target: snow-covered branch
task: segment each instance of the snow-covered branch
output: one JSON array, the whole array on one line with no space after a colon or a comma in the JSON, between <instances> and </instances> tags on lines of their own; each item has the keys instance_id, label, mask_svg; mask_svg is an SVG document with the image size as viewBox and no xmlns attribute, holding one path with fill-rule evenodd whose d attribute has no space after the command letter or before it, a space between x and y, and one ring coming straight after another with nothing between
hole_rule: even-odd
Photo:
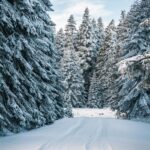
<instances>
[{"instance_id":1,"label":"snow-covered branch","mask_svg":"<svg viewBox=\"0 0 150 150\"><path fill-rule=\"evenodd\" d=\"M119 67L118 70L121 74L125 74L127 70L128 66L130 66L134 64L134 63L138 63L144 60L150 59L150 54L146 54L142 55L137 55L123 60L118 63L117 66Z\"/></svg>"}]
</instances>

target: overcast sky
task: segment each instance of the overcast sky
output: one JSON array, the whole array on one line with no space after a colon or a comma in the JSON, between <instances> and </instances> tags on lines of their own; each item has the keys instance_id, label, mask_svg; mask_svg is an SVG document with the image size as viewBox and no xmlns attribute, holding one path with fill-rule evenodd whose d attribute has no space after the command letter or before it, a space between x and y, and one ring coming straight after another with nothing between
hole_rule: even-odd
<instances>
[{"instance_id":1,"label":"overcast sky","mask_svg":"<svg viewBox=\"0 0 150 150\"><path fill-rule=\"evenodd\" d=\"M117 24L119 20L121 10L125 10L128 11L135 0L51 0L51 1L53 5L54 12L51 12L50 15L52 19L56 24L56 28L57 30L61 28L62 27L63 29L66 24L68 17L72 14L73 14L78 26L81 22L83 13L86 7L87 7L90 9L90 13L91 17L96 19L101 16L105 25L105 26L112 20L110 19L115 19L116 23Z\"/></svg>"}]
</instances>

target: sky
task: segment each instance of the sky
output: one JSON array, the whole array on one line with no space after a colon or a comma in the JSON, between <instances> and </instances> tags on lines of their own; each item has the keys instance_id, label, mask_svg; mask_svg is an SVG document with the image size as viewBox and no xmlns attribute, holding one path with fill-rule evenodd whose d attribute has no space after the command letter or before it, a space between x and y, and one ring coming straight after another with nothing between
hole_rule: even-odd
<instances>
[{"instance_id":1,"label":"sky","mask_svg":"<svg viewBox=\"0 0 150 150\"><path fill-rule=\"evenodd\" d=\"M54 12L50 12L50 15L53 21L55 22L56 26L56 30L59 30L60 28L64 28L70 15L73 14L74 16L78 27L82 20L82 18L85 8L88 7L90 11L90 15L92 19L93 18L97 19L100 17L102 17L104 25L107 26L112 19L115 19L116 25L117 25L119 21L120 15L121 10L124 10L129 11L131 6L134 2L136 0L49 0L52 2L53 6Z\"/></svg>"}]
</instances>

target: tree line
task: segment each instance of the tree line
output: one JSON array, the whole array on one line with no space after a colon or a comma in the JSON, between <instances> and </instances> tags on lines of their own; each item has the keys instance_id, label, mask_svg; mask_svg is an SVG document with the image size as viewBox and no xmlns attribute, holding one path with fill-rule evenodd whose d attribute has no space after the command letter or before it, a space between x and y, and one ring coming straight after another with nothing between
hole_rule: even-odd
<instances>
[{"instance_id":1,"label":"tree line","mask_svg":"<svg viewBox=\"0 0 150 150\"><path fill-rule=\"evenodd\" d=\"M105 29L101 17L96 21L90 17L89 8L86 8L82 18L82 22L79 27L79 29L76 28L76 23L73 15L70 16L65 29L60 29L57 34L56 39L56 48L63 54L59 62L64 65L59 67L64 75L63 79L66 83L67 88L65 94L67 98L66 101L70 102L73 107L84 107L97 108L110 107L118 110L118 115L125 113L128 118L137 118L150 117L149 73L148 69L149 65L150 38L149 36L150 32L149 28L150 22L150 2L146 0L135 1L128 13L124 11L121 12L119 24L116 27L113 19ZM69 69L63 69L65 64ZM73 62L74 66L71 65Z\"/></svg>"},{"instance_id":2,"label":"tree line","mask_svg":"<svg viewBox=\"0 0 150 150\"><path fill-rule=\"evenodd\" d=\"M85 10L80 27L77 29L74 17L71 15L63 32L62 28L55 37L54 28L54 24L51 20L47 12L52 10L52 5L49 0L24 0L20 1L16 0L1 0L0 11L0 101L0 135L5 135L35 128L52 123L56 120L65 116L72 117L72 107L84 107L97 108L110 107L118 110L118 114L125 113L129 119L137 117L146 118L150 116L150 59L150 7L150 0L145 0L135 1L128 13L122 11L119 25L116 27L113 19L105 29L101 17L96 21L90 17L88 8Z\"/></svg>"}]
</instances>

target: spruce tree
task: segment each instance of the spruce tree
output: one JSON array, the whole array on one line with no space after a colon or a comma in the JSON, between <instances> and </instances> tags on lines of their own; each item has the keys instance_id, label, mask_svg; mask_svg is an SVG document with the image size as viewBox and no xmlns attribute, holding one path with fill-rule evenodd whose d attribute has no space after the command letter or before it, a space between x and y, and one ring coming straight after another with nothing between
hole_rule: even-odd
<instances>
[{"instance_id":1,"label":"spruce tree","mask_svg":"<svg viewBox=\"0 0 150 150\"><path fill-rule=\"evenodd\" d=\"M101 108L99 104L98 105L99 100L98 99L98 94L97 96L98 92L98 85L99 87L98 81L96 77L96 73L94 72L91 80L90 85L88 96L88 100L87 107L92 108L99 108L97 107Z\"/></svg>"},{"instance_id":2,"label":"spruce tree","mask_svg":"<svg viewBox=\"0 0 150 150\"><path fill-rule=\"evenodd\" d=\"M60 56L58 60L59 63L60 61L60 64L64 54L65 40L65 35L63 29L62 28L57 32L56 39L56 47L59 53L59 57Z\"/></svg>"},{"instance_id":3,"label":"spruce tree","mask_svg":"<svg viewBox=\"0 0 150 150\"><path fill-rule=\"evenodd\" d=\"M57 32L56 37L56 45L57 49L61 49L60 50L62 49L61 55L63 56L63 50L65 43L65 34L62 28Z\"/></svg>"},{"instance_id":4,"label":"spruce tree","mask_svg":"<svg viewBox=\"0 0 150 150\"><path fill-rule=\"evenodd\" d=\"M113 70L115 63L116 51L115 47L116 41L116 28L114 22L114 20L112 20L106 29L105 33L105 37L102 48L101 47L100 52L99 54L97 63L95 73L96 71L96 76L98 83L98 91L96 99L98 100L98 107L110 106L111 101L110 97L111 98L113 82L115 80L111 80L113 79L113 74L114 68Z\"/></svg>"},{"instance_id":5,"label":"spruce tree","mask_svg":"<svg viewBox=\"0 0 150 150\"><path fill-rule=\"evenodd\" d=\"M85 91L85 96L87 100L88 98L88 94L90 83L90 79L93 73L93 69L95 64L94 58L95 60L95 49L93 49L92 38L92 26L89 13L89 9L87 8L86 8L84 13L81 25L80 24L79 30L77 36L77 49L76 49L79 59L80 68L82 69L82 73L84 78L85 84L84 83Z\"/></svg>"},{"instance_id":6,"label":"spruce tree","mask_svg":"<svg viewBox=\"0 0 150 150\"><path fill-rule=\"evenodd\" d=\"M126 70L122 79L120 83L120 87L121 87L118 91L119 94L118 97L119 102L117 107L119 108L119 113L123 112L127 114L128 118L145 117L150 117L150 102L149 85L149 58L150 46L149 42L150 40L149 36L150 32L149 28L150 24L150 1L148 0L142 0L137 2L135 2L127 16L128 23L130 29L128 33L128 37L123 47L124 54L120 63L120 67L122 64L126 66Z\"/></svg>"},{"instance_id":7,"label":"spruce tree","mask_svg":"<svg viewBox=\"0 0 150 150\"><path fill-rule=\"evenodd\" d=\"M82 107L85 105L84 98L84 82L80 67L79 66L77 56L75 52L74 45L73 46L73 41L74 35L72 31L72 28L70 28L70 18L66 27L65 34L65 41L64 54L62 64L62 69L64 78L65 94L64 92L65 102L66 106L69 105L71 109L71 106L76 107Z\"/></svg>"},{"instance_id":8,"label":"spruce tree","mask_svg":"<svg viewBox=\"0 0 150 150\"><path fill-rule=\"evenodd\" d=\"M123 51L123 46L128 36L129 29L128 27L128 23L126 17L126 13L125 11L121 11L121 15L119 25L118 25L116 30L117 36L116 34L117 41L115 45L116 45L115 47L116 51L115 60L113 67L113 73L112 75L113 79L112 77L113 83L111 88L112 88L111 98L110 96L109 101L111 101L111 107L113 108L117 108L118 104L118 99L117 101L118 95L118 90L120 89L120 85L122 76L118 70L118 68L117 63L123 58L121 58L124 52Z\"/></svg>"},{"instance_id":9,"label":"spruce tree","mask_svg":"<svg viewBox=\"0 0 150 150\"><path fill-rule=\"evenodd\" d=\"M117 31L116 29L117 33L117 42L116 47L117 51L118 55L117 53L118 57L117 58L121 57L123 55L123 51L122 48L124 44L126 39L127 39L128 35L128 29L129 31L128 24L126 18L126 12L125 11L121 11L121 15L119 25L117 27Z\"/></svg>"},{"instance_id":10,"label":"spruce tree","mask_svg":"<svg viewBox=\"0 0 150 150\"><path fill-rule=\"evenodd\" d=\"M93 63L96 63L97 56L100 48L98 44L98 39L99 41L98 37L99 39L98 34L99 34L97 24L94 18L92 21L92 43L93 55L92 59Z\"/></svg>"},{"instance_id":11,"label":"spruce tree","mask_svg":"<svg viewBox=\"0 0 150 150\"><path fill-rule=\"evenodd\" d=\"M94 47L96 51L96 55L95 60L97 65L97 62L98 64L97 59L98 55L100 57L99 55L103 54L102 45L103 47L104 38L105 32L104 34L104 29L103 25L102 20L101 18L98 18L97 25L95 20L92 21L92 28L93 34L92 32L93 39L92 37L93 41L93 43L92 41ZM103 104L102 100L99 100L100 93L99 90L99 81L95 72L96 71L94 71L90 84L90 86L88 96L88 102L87 106L89 107L96 108L100 108L104 105ZM96 65L93 67L95 68ZM100 67L99 69L101 69ZM99 60L100 61L99 59L98 62Z\"/></svg>"},{"instance_id":12,"label":"spruce tree","mask_svg":"<svg viewBox=\"0 0 150 150\"><path fill-rule=\"evenodd\" d=\"M46 11L51 11L51 4L49 0L40 1L32 0L28 1L28 0L17 1L3 0L1 1L0 10L1 17L0 20L0 135L4 135L10 132L19 132L22 130L36 128L51 123L57 119L62 118L64 113L63 108L62 86L59 79L57 68L57 62L56 62L58 55L57 51L54 47L53 23L50 19Z\"/></svg>"},{"instance_id":13,"label":"spruce tree","mask_svg":"<svg viewBox=\"0 0 150 150\"><path fill-rule=\"evenodd\" d=\"M70 15L70 16L67 22L69 23L67 24L66 28L70 33L73 37L73 41L74 39L75 38L77 29L76 28L76 23L73 15Z\"/></svg>"},{"instance_id":14,"label":"spruce tree","mask_svg":"<svg viewBox=\"0 0 150 150\"><path fill-rule=\"evenodd\" d=\"M101 48L102 47L105 35L103 21L102 23L102 18L100 18L102 17L98 18L97 25L97 50L99 54L99 51Z\"/></svg>"}]
</instances>

